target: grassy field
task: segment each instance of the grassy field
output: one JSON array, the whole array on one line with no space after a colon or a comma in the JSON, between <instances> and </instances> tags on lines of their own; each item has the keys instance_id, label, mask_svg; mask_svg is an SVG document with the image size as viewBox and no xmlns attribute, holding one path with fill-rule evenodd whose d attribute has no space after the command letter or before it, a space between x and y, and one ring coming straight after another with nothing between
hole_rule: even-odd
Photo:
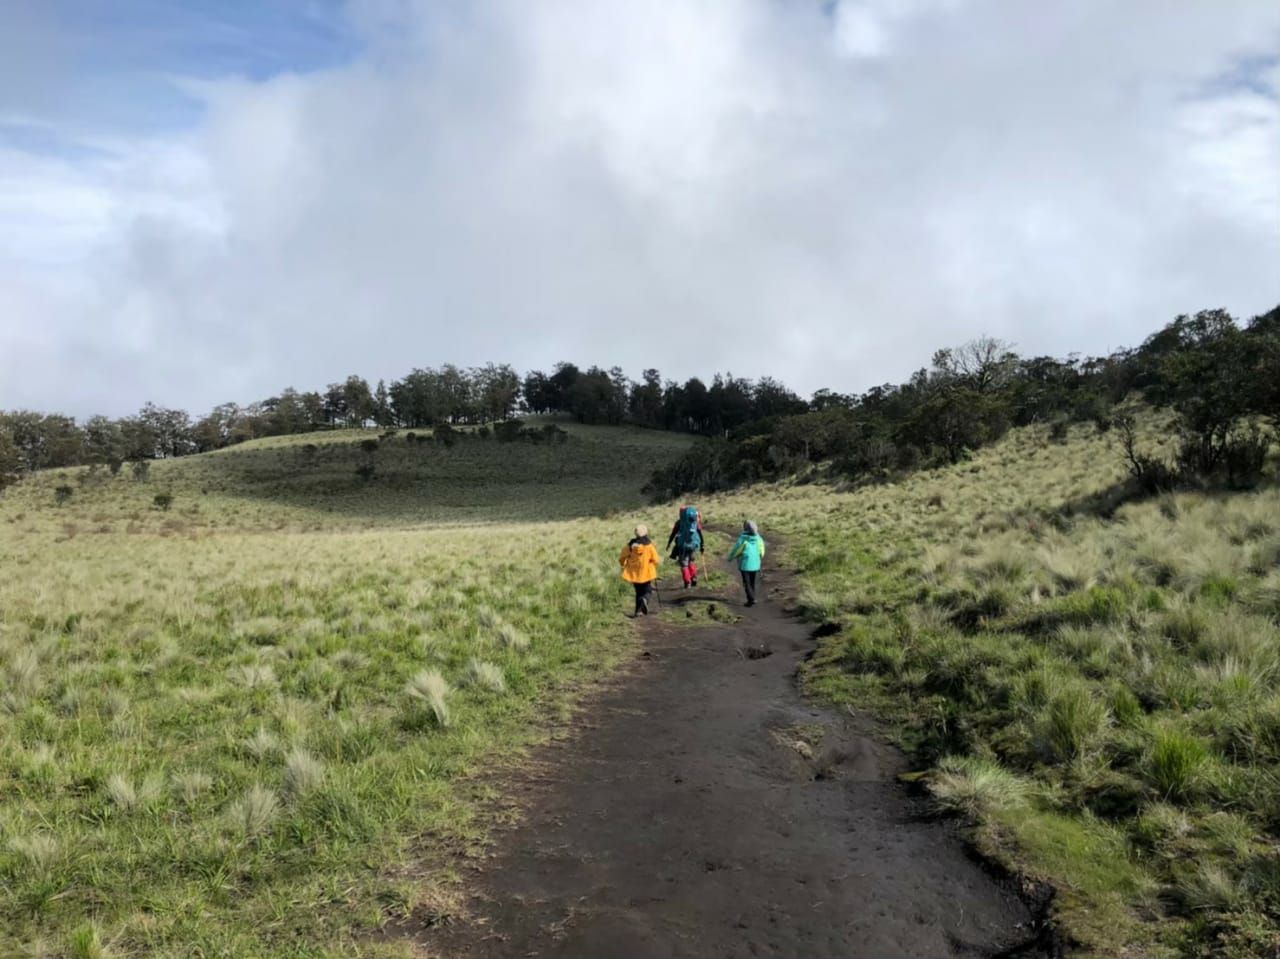
<instances>
[{"instance_id":1,"label":"grassy field","mask_svg":"<svg viewBox=\"0 0 1280 959\"><path fill-rule=\"evenodd\" d=\"M808 615L841 624L809 666L807 684L829 699L879 711L929 771L923 776L940 804L974 817L979 845L1008 864L1058 885L1057 918L1084 954L1112 956L1272 956L1280 947L1280 491L1273 485L1246 494L1185 493L1119 506L1115 488L1125 475L1117 439L1078 425L1062 443L1042 427L1023 430L955 467L915 475L902 483L841 493L817 484L763 487L706 504L711 515L748 515L791 539L788 560L801 572ZM1148 415L1147 442L1154 447L1165 431Z\"/></svg>"},{"instance_id":2,"label":"grassy field","mask_svg":"<svg viewBox=\"0 0 1280 959\"><path fill-rule=\"evenodd\" d=\"M621 618L628 592L617 576L616 555L638 518L658 527L668 511L643 507L639 488L655 463L680 451L684 439L635 431L578 430L556 446L465 439L448 448L389 436L370 454L358 445L377 434L294 438L152 465L147 479L81 470L41 474L0 497L0 956L332 957L409 955L408 949L373 934L391 916L448 913L453 885L440 868L444 853L481 840L473 771L512 760L571 704L575 691L626 651L630 635ZM362 480L354 470L372 456L377 473Z\"/></svg>"}]
</instances>

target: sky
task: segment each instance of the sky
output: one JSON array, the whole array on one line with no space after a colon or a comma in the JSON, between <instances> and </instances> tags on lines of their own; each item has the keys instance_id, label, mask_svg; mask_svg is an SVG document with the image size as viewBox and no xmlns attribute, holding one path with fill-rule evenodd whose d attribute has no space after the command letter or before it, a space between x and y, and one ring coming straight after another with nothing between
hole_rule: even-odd
<instances>
[{"instance_id":1,"label":"sky","mask_svg":"<svg viewBox=\"0 0 1280 959\"><path fill-rule=\"evenodd\" d=\"M252 402L288 386L317 390L352 373L391 380L416 367L508 361L523 371L567 361L688 375L776 376L805 395L821 387L852 393L907 377L939 348L991 334L1029 355L1097 354L1134 344L1178 314L1220 306L1245 319L1280 304L1280 5L1270 0L1076 0L1054 4L1007 0L673 0L659 4L606 0L0 0L0 407L121 416L151 401L200 413L221 402Z\"/></svg>"}]
</instances>

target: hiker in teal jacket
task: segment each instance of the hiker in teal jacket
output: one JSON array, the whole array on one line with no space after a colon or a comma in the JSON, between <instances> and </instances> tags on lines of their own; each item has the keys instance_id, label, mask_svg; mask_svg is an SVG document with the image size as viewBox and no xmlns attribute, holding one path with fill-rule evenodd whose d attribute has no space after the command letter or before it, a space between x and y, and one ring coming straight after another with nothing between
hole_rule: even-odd
<instances>
[{"instance_id":1,"label":"hiker in teal jacket","mask_svg":"<svg viewBox=\"0 0 1280 959\"><path fill-rule=\"evenodd\" d=\"M766 552L766 545L754 522L748 521L744 523L744 530L735 543L728 556L728 560L739 559L739 567L747 600L745 605L749 607L755 605L755 596L758 575Z\"/></svg>"}]
</instances>

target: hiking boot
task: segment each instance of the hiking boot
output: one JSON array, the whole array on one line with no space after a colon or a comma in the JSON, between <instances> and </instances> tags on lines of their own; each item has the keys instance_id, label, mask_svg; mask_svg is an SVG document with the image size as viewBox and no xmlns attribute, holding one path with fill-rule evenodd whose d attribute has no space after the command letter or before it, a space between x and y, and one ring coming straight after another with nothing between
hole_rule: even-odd
<instances>
[{"instance_id":1,"label":"hiking boot","mask_svg":"<svg viewBox=\"0 0 1280 959\"><path fill-rule=\"evenodd\" d=\"M696 587L697 585L697 578L695 577L691 579L690 584L691 587Z\"/></svg>"}]
</instances>

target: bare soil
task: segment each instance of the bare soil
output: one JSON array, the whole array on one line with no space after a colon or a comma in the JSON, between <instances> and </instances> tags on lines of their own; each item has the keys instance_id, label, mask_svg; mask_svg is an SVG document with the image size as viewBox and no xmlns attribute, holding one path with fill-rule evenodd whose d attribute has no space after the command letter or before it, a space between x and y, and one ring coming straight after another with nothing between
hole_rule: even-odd
<instances>
[{"instance_id":1,"label":"bare soil","mask_svg":"<svg viewBox=\"0 0 1280 959\"><path fill-rule=\"evenodd\" d=\"M765 567L761 603L746 610L739 595L716 597L697 590L663 595L668 610L714 602L726 624L685 628L652 621L642 624L634 668L581 709L573 734L538 750L530 767L504 790L514 790L521 815L516 825L498 835L489 855L464 866L469 915L411 931L429 956L462 959L536 956L581 959L677 959L681 957L945 957L1046 956L1040 921L1011 880L997 878L970 855L952 823L930 816L925 802L897 779L909 767L903 754L882 740L869 720L821 707L800 696L796 670L816 643L812 630L787 610L792 583L780 569Z\"/></svg>"}]
</instances>

